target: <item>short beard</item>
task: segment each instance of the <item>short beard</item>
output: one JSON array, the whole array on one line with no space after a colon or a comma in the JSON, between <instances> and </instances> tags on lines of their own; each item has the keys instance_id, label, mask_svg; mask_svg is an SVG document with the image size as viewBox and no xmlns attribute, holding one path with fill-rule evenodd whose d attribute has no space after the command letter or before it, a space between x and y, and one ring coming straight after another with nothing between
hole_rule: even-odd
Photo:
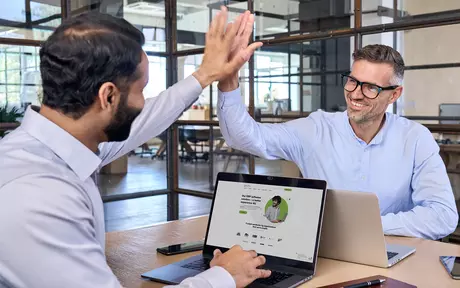
<instances>
[{"instance_id":1,"label":"short beard","mask_svg":"<svg viewBox=\"0 0 460 288\"><path fill-rule=\"evenodd\" d=\"M127 101L128 95L121 95L121 101L117 111L114 118L110 124L106 127L104 131L107 137L109 142L120 142L125 141L129 137L131 129L132 124L139 114L141 113L142 109L130 107L127 105Z\"/></svg>"}]
</instances>

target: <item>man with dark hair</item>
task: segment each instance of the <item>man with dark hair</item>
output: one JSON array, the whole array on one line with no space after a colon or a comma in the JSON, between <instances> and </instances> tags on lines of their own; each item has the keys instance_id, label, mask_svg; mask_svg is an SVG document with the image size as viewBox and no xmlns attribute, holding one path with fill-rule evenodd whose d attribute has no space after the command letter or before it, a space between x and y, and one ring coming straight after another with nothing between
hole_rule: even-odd
<instances>
[{"instance_id":1,"label":"man with dark hair","mask_svg":"<svg viewBox=\"0 0 460 288\"><path fill-rule=\"evenodd\" d=\"M342 75L347 110L343 112L329 113L320 110L312 113L307 117L279 124L263 124L255 122L249 115L241 99L236 73L219 84L218 114L221 130L228 145L267 159L285 159L296 163L304 177L327 180L329 188L376 193L379 199L383 227L385 234L411 236L432 239L439 239L455 231L458 221L458 214L445 166L439 154L439 148L430 131L420 124L387 112L388 105L392 104L401 96L404 71L404 62L400 54L392 48L384 45L370 45L354 52L351 73Z\"/></svg>"},{"instance_id":2,"label":"man with dark hair","mask_svg":"<svg viewBox=\"0 0 460 288\"><path fill-rule=\"evenodd\" d=\"M101 14L85 14L66 21L44 43L40 51L40 65L44 94L42 106L28 109L20 127L0 141L0 287L121 287L105 260L105 234L103 206L99 192L93 178L97 169L118 158L165 130L198 98L203 88L238 71L261 44L248 44L255 18L247 12L239 16L234 23L227 24L227 10L223 8L212 22L206 37L205 53L200 68L191 76L179 82L156 97L144 101L143 90L149 80L148 59L142 48L144 36L125 20ZM271 272L257 268L265 263L265 259L252 251L244 251L237 245L224 254L217 250L209 270L182 283L180 287L244 287L259 277L268 277Z\"/></svg>"},{"instance_id":3,"label":"man with dark hair","mask_svg":"<svg viewBox=\"0 0 460 288\"><path fill-rule=\"evenodd\" d=\"M271 222L275 223L279 222L280 207L278 206L281 204L282 200L280 196L274 196L272 199L272 205L268 207L267 208L265 212L265 217Z\"/></svg>"}]
</instances>

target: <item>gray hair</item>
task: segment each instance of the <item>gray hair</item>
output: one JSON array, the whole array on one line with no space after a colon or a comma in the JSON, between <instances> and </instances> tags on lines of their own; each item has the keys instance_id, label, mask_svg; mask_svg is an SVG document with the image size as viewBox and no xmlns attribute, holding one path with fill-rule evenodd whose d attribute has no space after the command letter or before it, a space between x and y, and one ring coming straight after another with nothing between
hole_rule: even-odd
<instances>
[{"instance_id":1,"label":"gray hair","mask_svg":"<svg viewBox=\"0 0 460 288\"><path fill-rule=\"evenodd\" d=\"M391 80L391 85L401 85L403 80L404 75L405 65L404 61L400 53L393 48L385 45L377 44L372 45L368 45L362 48L355 51L352 56L354 61L359 60L364 60L375 63L383 63L390 64L393 68L393 76Z\"/></svg>"}]
</instances>

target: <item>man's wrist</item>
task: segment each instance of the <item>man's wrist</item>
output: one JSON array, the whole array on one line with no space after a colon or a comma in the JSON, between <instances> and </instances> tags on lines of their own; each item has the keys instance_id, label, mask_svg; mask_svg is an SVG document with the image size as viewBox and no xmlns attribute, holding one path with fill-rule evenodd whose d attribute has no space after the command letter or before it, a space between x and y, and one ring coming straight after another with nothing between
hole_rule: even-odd
<instances>
[{"instance_id":1,"label":"man's wrist","mask_svg":"<svg viewBox=\"0 0 460 288\"><path fill-rule=\"evenodd\" d=\"M236 75L231 76L224 80L218 82L218 89L223 92L228 92L236 90L239 86L239 83L238 74L234 74Z\"/></svg>"},{"instance_id":2,"label":"man's wrist","mask_svg":"<svg viewBox=\"0 0 460 288\"><path fill-rule=\"evenodd\" d=\"M214 77L205 71L201 70L203 69L199 69L192 74L197 80L200 84L202 88L203 89L212 84L213 81L214 83Z\"/></svg>"}]
</instances>

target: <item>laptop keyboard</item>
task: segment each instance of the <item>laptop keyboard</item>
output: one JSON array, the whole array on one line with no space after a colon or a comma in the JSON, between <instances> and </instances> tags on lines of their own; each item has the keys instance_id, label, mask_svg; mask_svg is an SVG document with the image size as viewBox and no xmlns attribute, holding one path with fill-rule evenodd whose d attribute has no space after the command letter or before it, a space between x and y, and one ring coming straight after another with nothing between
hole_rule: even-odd
<instances>
[{"instance_id":1,"label":"laptop keyboard","mask_svg":"<svg viewBox=\"0 0 460 288\"><path fill-rule=\"evenodd\" d=\"M180 267L191 269L193 270L204 271L210 268L210 260L208 259L203 258L199 259L190 263L186 264Z\"/></svg>"},{"instance_id":2,"label":"laptop keyboard","mask_svg":"<svg viewBox=\"0 0 460 288\"><path fill-rule=\"evenodd\" d=\"M273 271L272 272L269 278L258 279L254 282L256 283L271 286L269 285L274 285L293 276L293 274L281 272Z\"/></svg>"},{"instance_id":3,"label":"laptop keyboard","mask_svg":"<svg viewBox=\"0 0 460 288\"><path fill-rule=\"evenodd\" d=\"M293 276L293 274L275 271L272 271L272 272L269 278L259 279L258 278L255 282L260 284L269 285L274 285ZM202 258L187 264L181 266L181 267L194 270L200 271L204 271L210 268L210 260L208 259Z\"/></svg>"},{"instance_id":4,"label":"laptop keyboard","mask_svg":"<svg viewBox=\"0 0 460 288\"><path fill-rule=\"evenodd\" d=\"M388 260L389 260L396 256L397 255L399 254L394 252L388 252L387 250L387 254Z\"/></svg>"}]
</instances>

